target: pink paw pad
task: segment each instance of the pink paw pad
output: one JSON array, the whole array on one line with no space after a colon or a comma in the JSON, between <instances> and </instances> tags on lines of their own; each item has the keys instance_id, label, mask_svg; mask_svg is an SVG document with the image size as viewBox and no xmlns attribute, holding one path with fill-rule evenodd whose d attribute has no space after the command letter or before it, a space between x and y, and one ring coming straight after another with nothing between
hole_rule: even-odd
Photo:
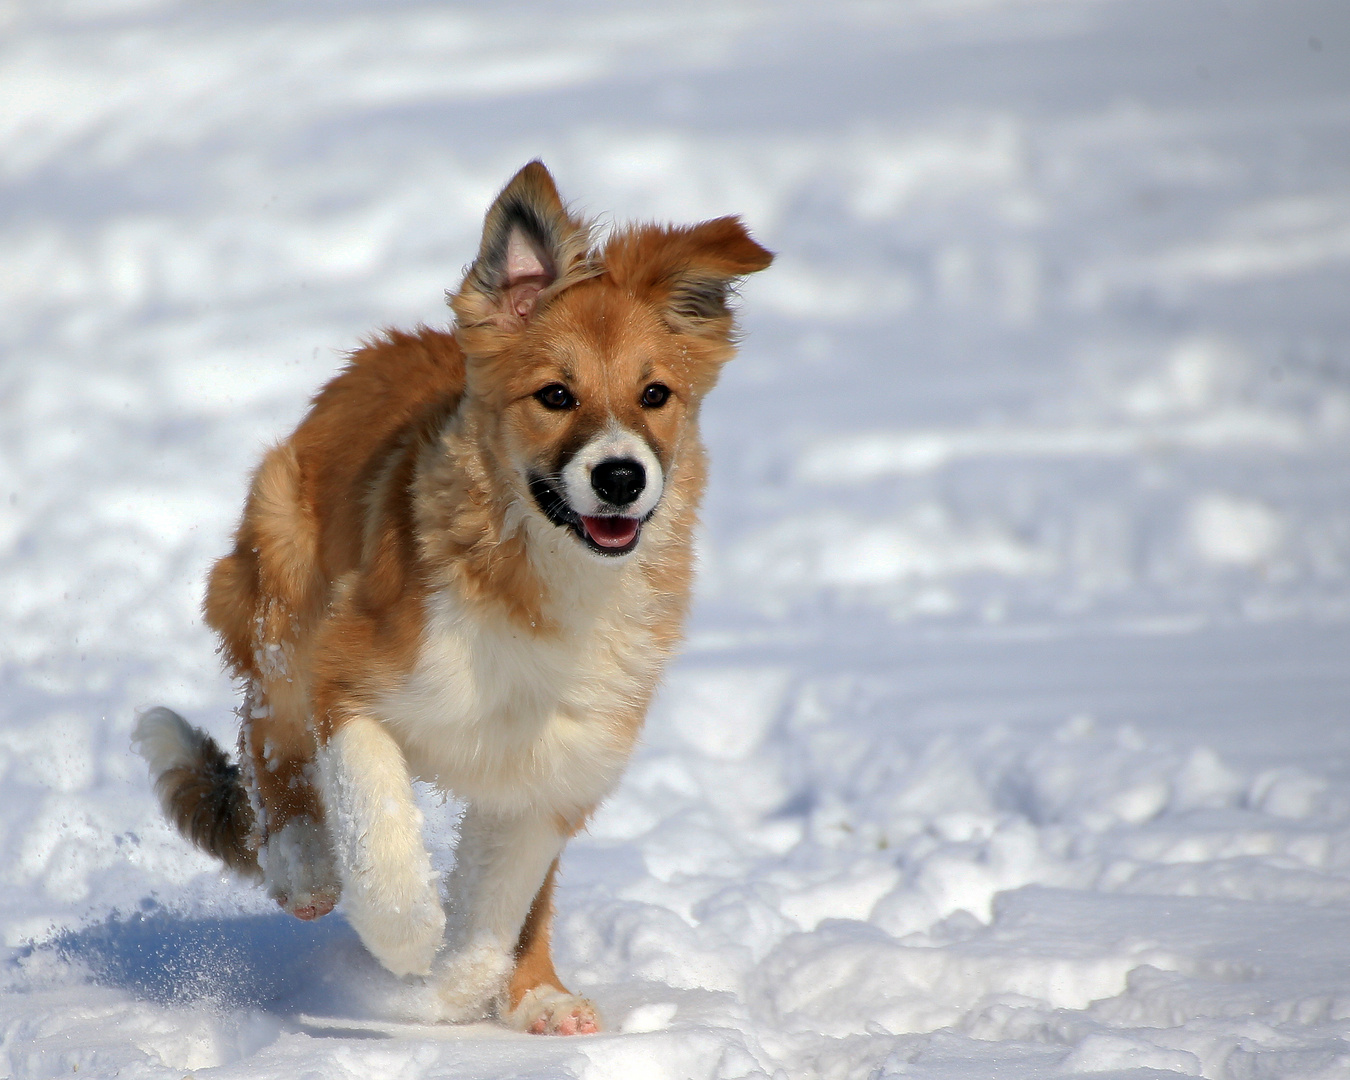
<instances>
[{"instance_id":1,"label":"pink paw pad","mask_svg":"<svg viewBox=\"0 0 1350 1080\"><path fill-rule=\"evenodd\" d=\"M560 1007L556 1010L548 1010L538 1017L528 1029L530 1033L544 1035L550 1034L567 1036L585 1034L597 1034L600 1030L597 1016L589 1002L578 1002L569 1009Z\"/></svg>"},{"instance_id":2,"label":"pink paw pad","mask_svg":"<svg viewBox=\"0 0 1350 1080\"><path fill-rule=\"evenodd\" d=\"M311 898L309 902L292 906L288 897L280 896L275 900L283 910L287 911L303 921L312 921L328 914L332 911L336 902L330 898L321 896Z\"/></svg>"}]
</instances>

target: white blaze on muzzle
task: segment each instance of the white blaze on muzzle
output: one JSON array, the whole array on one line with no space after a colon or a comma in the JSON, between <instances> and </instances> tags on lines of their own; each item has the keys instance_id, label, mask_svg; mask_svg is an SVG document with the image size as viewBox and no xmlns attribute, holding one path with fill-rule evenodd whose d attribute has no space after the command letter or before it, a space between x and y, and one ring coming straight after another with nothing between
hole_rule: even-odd
<instances>
[{"instance_id":1,"label":"white blaze on muzzle","mask_svg":"<svg viewBox=\"0 0 1350 1080\"><path fill-rule=\"evenodd\" d=\"M659 461L647 442L637 434L612 422L608 427L589 441L574 455L561 472L565 496L572 510L585 517L615 516L642 520L655 509L663 493L664 475ZM643 474L641 491L627 504L616 504L605 499L596 485L596 468L614 468L621 462L633 462L640 466ZM602 479L600 489L606 487Z\"/></svg>"}]
</instances>

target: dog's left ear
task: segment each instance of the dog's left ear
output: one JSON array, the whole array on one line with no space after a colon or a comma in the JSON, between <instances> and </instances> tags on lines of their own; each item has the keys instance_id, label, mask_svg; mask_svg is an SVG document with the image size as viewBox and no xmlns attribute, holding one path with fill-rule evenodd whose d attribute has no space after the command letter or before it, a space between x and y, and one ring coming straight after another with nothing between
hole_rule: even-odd
<instances>
[{"instance_id":1,"label":"dog's left ear","mask_svg":"<svg viewBox=\"0 0 1350 1080\"><path fill-rule=\"evenodd\" d=\"M590 240L588 223L567 213L551 175L542 163L536 160L523 167L499 194L486 215L479 254L467 272L459 292L449 300L456 315L461 338L470 352L489 351L500 334L510 335L522 329L553 287L565 283L585 269Z\"/></svg>"},{"instance_id":2,"label":"dog's left ear","mask_svg":"<svg viewBox=\"0 0 1350 1080\"><path fill-rule=\"evenodd\" d=\"M656 301L672 331L700 337L726 339L732 335L733 318L729 300L738 279L769 267L774 256L751 237L742 222L736 217L723 217L687 227L646 227L626 237L608 253L615 278L637 279Z\"/></svg>"}]
</instances>

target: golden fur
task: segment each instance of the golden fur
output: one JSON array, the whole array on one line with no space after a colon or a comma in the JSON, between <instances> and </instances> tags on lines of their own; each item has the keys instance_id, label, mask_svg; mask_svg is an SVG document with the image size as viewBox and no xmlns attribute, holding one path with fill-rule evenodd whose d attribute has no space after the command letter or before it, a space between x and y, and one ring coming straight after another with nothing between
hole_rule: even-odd
<instances>
[{"instance_id":1,"label":"golden fur","mask_svg":"<svg viewBox=\"0 0 1350 1080\"><path fill-rule=\"evenodd\" d=\"M498 917L515 926L510 975L495 1001L501 1014L532 1031L595 1031L595 1011L566 992L554 971L549 946L557 852L612 785L637 736L664 661L676 645L689 597L695 512L706 480L697 411L735 345L728 293L736 278L767 267L772 257L731 217L683 228L643 225L618 230L597 248L587 223L566 210L546 169L533 161L508 184L488 211L480 253L450 303L457 320L453 331L388 332L364 346L319 394L293 436L267 454L254 477L233 549L212 570L204 608L229 668L247 687L238 777L218 754L209 762L213 781L234 791L231 815L203 824L203 775L176 758L159 781L166 807L193 839L246 872L290 824L303 825L317 850L342 849L332 790L324 788L325 749L353 718L376 721L373 737L393 739L394 762L485 807L487 834L542 836L524 911ZM616 431L652 460L664 486L631 554L606 559L543 513L529 484ZM507 690L474 684L477 696L441 680L441 667L470 665L475 656L483 672L518 673L520 711L541 718L518 738L493 729L516 722L471 702L513 701ZM277 872L276 899L300 917L325 915L357 870L330 875ZM478 743L455 748L436 717L461 702ZM362 933L386 965L422 972L421 945L390 946L389 959ZM535 395L555 383L574 394L574 408L545 408ZM604 748L593 768L567 764L589 738ZM643 404L644 386L670 391L659 408ZM511 874L495 863L484 873Z\"/></svg>"}]
</instances>

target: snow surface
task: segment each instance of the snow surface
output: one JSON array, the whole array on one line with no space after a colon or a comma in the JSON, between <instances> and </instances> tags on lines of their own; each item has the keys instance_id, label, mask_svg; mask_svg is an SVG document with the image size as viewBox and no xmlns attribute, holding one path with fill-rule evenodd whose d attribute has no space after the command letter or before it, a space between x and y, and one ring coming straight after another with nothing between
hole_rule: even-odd
<instances>
[{"instance_id":1,"label":"snow surface","mask_svg":"<svg viewBox=\"0 0 1350 1080\"><path fill-rule=\"evenodd\" d=\"M49 0L0 4L0 626L0 1074L143 1077L740 1077L1350 1077L1350 74L1350 7L1341 0L946 0L620 4ZM706 408L714 470L691 635L622 788L565 857L558 935L559 970L606 1011L613 1033L574 1040L387 1023L404 991L366 957L340 915L304 926L220 874L164 825L129 739L136 709L163 702L229 740L235 700L197 613L206 569L225 546L251 467L366 331L447 319L441 298L472 254L486 201L515 168L537 155L586 210L683 221L740 212L780 260L744 289L745 348ZM424 791L433 833L450 826Z\"/></svg>"}]
</instances>

